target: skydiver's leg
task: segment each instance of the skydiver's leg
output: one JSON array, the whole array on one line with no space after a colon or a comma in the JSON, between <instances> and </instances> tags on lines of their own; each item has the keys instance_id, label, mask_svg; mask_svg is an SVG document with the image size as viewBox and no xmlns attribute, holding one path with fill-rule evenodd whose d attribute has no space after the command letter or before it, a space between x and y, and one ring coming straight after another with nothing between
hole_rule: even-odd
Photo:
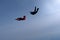
<instances>
[{"instance_id":1,"label":"skydiver's leg","mask_svg":"<svg viewBox=\"0 0 60 40\"><path fill-rule=\"evenodd\" d=\"M36 10L36 5L34 11L35 13Z\"/></svg>"},{"instance_id":2,"label":"skydiver's leg","mask_svg":"<svg viewBox=\"0 0 60 40\"><path fill-rule=\"evenodd\" d=\"M37 12L39 9L40 8L37 8Z\"/></svg>"}]
</instances>

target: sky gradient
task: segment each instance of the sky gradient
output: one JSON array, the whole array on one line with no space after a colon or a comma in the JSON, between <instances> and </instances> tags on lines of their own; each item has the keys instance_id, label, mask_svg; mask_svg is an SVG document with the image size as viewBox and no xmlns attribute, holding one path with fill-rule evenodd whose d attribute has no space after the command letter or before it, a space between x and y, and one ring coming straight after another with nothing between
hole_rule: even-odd
<instances>
[{"instance_id":1,"label":"sky gradient","mask_svg":"<svg viewBox=\"0 0 60 40\"><path fill-rule=\"evenodd\" d=\"M60 0L0 0L0 40L60 40ZM37 14L35 15L31 15L30 12L33 11L35 6L39 8L39 10ZM26 20L22 21L20 21L14 20L18 17L23 17L25 15L27 17Z\"/></svg>"}]
</instances>

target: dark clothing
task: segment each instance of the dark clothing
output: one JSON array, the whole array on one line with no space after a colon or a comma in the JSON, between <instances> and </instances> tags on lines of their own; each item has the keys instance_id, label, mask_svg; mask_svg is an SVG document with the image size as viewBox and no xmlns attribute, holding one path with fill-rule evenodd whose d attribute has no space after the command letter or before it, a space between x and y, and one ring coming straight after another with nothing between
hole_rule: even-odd
<instances>
[{"instance_id":1,"label":"dark clothing","mask_svg":"<svg viewBox=\"0 0 60 40\"><path fill-rule=\"evenodd\" d=\"M35 9L33 12L29 12L33 15L34 15L38 12L39 8L36 9L36 6Z\"/></svg>"},{"instance_id":2,"label":"dark clothing","mask_svg":"<svg viewBox=\"0 0 60 40\"><path fill-rule=\"evenodd\" d=\"M22 16L24 17L22 18L20 18L22 17L15 19L19 21L22 20L26 20L26 16Z\"/></svg>"}]
</instances>

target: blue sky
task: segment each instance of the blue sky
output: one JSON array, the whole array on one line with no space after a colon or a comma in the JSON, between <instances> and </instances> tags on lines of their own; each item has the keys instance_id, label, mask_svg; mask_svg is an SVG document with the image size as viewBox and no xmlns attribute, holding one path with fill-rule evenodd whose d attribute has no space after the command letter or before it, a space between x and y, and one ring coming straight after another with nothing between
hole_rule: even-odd
<instances>
[{"instance_id":1,"label":"blue sky","mask_svg":"<svg viewBox=\"0 0 60 40\"><path fill-rule=\"evenodd\" d=\"M0 40L60 40L60 0L0 0ZM32 15L31 16L30 11L34 11L33 10L36 5L39 9L38 13L36 15ZM15 18L19 17L23 17L25 15L27 17L25 21L16 21Z\"/></svg>"}]
</instances>

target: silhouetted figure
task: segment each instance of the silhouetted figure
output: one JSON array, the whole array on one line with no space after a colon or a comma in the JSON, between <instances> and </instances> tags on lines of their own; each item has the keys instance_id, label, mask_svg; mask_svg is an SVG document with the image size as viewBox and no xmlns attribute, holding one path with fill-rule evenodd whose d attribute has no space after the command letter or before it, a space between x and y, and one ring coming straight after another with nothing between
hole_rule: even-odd
<instances>
[{"instance_id":1,"label":"silhouetted figure","mask_svg":"<svg viewBox=\"0 0 60 40\"><path fill-rule=\"evenodd\" d=\"M39 8L36 9L36 5L35 8L33 12L29 12L33 15L34 15L38 12Z\"/></svg>"},{"instance_id":2,"label":"silhouetted figure","mask_svg":"<svg viewBox=\"0 0 60 40\"><path fill-rule=\"evenodd\" d=\"M16 20L21 21L22 20L26 20L26 16L22 16L24 17L22 19L21 17L16 19Z\"/></svg>"}]
</instances>

